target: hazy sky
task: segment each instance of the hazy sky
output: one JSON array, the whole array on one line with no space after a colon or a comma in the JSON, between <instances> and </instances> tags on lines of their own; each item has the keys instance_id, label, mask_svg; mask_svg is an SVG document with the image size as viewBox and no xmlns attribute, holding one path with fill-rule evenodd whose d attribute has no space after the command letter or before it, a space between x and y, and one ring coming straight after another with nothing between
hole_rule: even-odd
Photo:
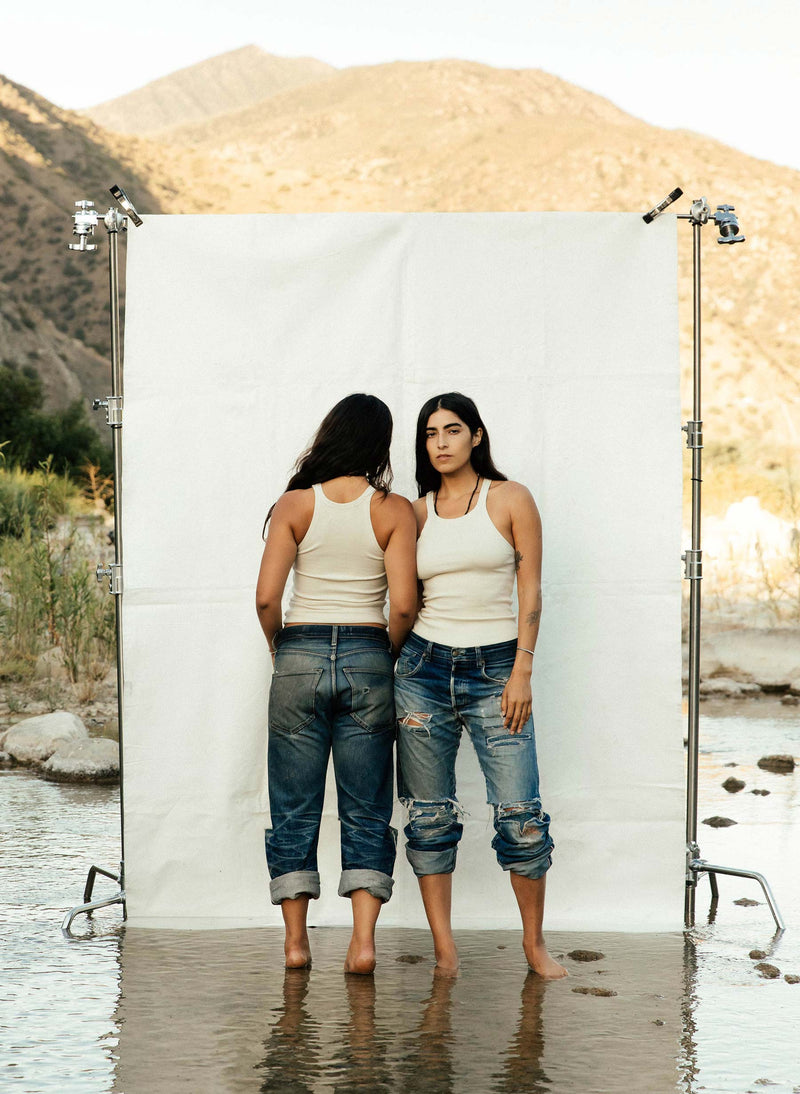
<instances>
[{"instance_id":1,"label":"hazy sky","mask_svg":"<svg viewBox=\"0 0 800 1094\"><path fill-rule=\"evenodd\" d=\"M653 8L639 0L395 0L284 0L279 5L270 0L195 0L190 6L173 0L149 0L113 7L79 6L59 0L28 0L3 15L0 42L0 72L64 107L80 108L123 94L157 77L250 42L281 56L314 56L337 66L450 57L472 59L496 66L541 68L607 97L629 112L659 126L698 130L756 156L800 168L800 127L797 116L800 57L800 2L796 0L678 0Z\"/></svg>"}]
</instances>

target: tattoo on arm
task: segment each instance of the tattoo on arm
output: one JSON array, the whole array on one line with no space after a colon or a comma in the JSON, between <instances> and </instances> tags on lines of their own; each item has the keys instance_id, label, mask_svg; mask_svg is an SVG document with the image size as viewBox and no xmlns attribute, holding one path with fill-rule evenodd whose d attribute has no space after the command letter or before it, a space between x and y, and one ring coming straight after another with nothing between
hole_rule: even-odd
<instances>
[{"instance_id":1,"label":"tattoo on arm","mask_svg":"<svg viewBox=\"0 0 800 1094\"><path fill-rule=\"evenodd\" d=\"M523 559L523 555L517 550L515 550L515 571L518 572L520 567L521 562Z\"/></svg>"},{"instance_id":2,"label":"tattoo on arm","mask_svg":"<svg viewBox=\"0 0 800 1094\"><path fill-rule=\"evenodd\" d=\"M541 615L541 609L532 612L528 614L527 619L527 624L531 626L535 625L539 622Z\"/></svg>"}]
</instances>

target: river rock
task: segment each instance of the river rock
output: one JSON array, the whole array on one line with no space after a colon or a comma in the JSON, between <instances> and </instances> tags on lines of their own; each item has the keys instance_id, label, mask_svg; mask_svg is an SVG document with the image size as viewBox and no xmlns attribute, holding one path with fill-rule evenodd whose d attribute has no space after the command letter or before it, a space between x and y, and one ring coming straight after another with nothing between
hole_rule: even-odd
<instances>
[{"instance_id":1,"label":"river rock","mask_svg":"<svg viewBox=\"0 0 800 1094\"><path fill-rule=\"evenodd\" d=\"M742 790L746 785L743 780L730 776L722 783L722 787L729 793L736 793Z\"/></svg>"},{"instance_id":2,"label":"river rock","mask_svg":"<svg viewBox=\"0 0 800 1094\"><path fill-rule=\"evenodd\" d=\"M791 706L796 706L800 705L800 696L789 694L784 694L780 701L782 705Z\"/></svg>"},{"instance_id":3,"label":"river rock","mask_svg":"<svg viewBox=\"0 0 800 1094\"><path fill-rule=\"evenodd\" d=\"M750 950L749 957L753 960L764 960L768 956L766 952L762 950L756 949Z\"/></svg>"},{"instance_id":4,"label":"river rock","mask_svg":"<svg viewBox=\"0 0 800 1094\"><path fill-rule=\"evenodd\" d=\"M764 979L776 979L780 977L780 970L775 966L766 962L760 962L754 966L754 967Z\"/></svg>"},{"instance_id":5,"label":"river rock","mask_svg":"<svg viewBox=\"0 0 800 1094\"><path fill-rule=\"evenodd\" d=\"M714 828L728 827L737 824L735 820L725 817L717 816L713 816L703 820L702 823Z\"/></svg>"},{"instance_id":6,"label":"river rock","mask_svg":"<svg viewBox=\"0 0 800 1094\"><path fill-rule=\"evenodd\" d=\"M573 960L581 962L590 962L603 960L605 956L602 952L590 950L577 949L568 953L567 957Z\"/></svg>"},{"instance_id":7,"label":"river rock","mask_svg":"<svg viewBox=\"0 0 800 1094\"><path fill-rule=\"evenodd\" d=\"M30 765L44 763L60 746L71 742L88 738L88 733L82 721L75 715L66 711L57 711L52 713L26 719L18 723L9 730L5 744L5 749L17 763Z\"/></svg>"},{"instance_id":8,"label":"river rock","mask_svg":"<svg viewBox=\"0 0 800 1094\"><path fill-rule=\"evenodd\" d=\"M578 987L573 987L572 992L580 994L589 995L600 997L613 997L617 995L616 991L610 989L595 987L580 986Z\"/></svg>"},{"instance_id":9,"label":"river rock","mask_svg":"<svg viewBox=\"0 0 800 1094\"><path fill-rule=\"evenodd\" d=\"M794 985L800 983L800 976L793 974L785 974L784 979L788 984Z\"/></svg>"},{"instance_id":10,"label":"river rock","mask_svg":"<svg viewBox=\"0 0 800 1094\"><path fill-rule=\"evenodd\" d=\"M786 774L793 772L795 767L795 761L793 756L789 755L770 755L759 758L758 765L759 768L777 773Z\"/></svg>"},{"instance_id":11,"label":"river rock","mask_svg":"<svg viewBox=\"0 0 800 1094\"><path fill-rule=\"evenodd\" d=\"M11 756L7 752L0 750L0 769L9 768L15 766L14 762Z\"/></svg>"},{"instance_id":12,"label":"river rock","mask_svg":"<svg viewBox=\"0 0 800 1094\"><path fill-rule=\"evenodd\" d=\"M705 679L700 682L699 691L700 695L720 695L732 697L738 697L744 695L744 689L742 685L734 679L727 677L714 677L709 679Z\"/></svg>"},{"instance_id":13,"label":"river rock","mask_svg":"<svg viewBox=\"0 0 800 1094\"><path fill-rule=\"evenodd\" d=\"M758 796L767 796L771 793L769 790L756 788L756 789L751 790L751 793Z\"/></svg>"},{"instance_id":14,"label":"river rock","mask_svg":"<svg viewBox=\"0 0 800 1094\"><path fill-rule=\"evenodd\" d=\"M81 740L72 741L63 745L52 754L42 767L42 774L44 778L51 781L76 783L85 782L117 782L119 778L119 748L117 742L106 738L89 738Z\"/></svg>"},{"instance_id":15,"label":"river rock","mask_svg":"<svg viewBox=\"0 0 800 1094\"><path fill-rule=\"evenodd\" d=\"M759 906L761 902L752 899L747 897L739 898L732 902L736 905L746 907L754 907Z\"/></svg>"}]
</instances>

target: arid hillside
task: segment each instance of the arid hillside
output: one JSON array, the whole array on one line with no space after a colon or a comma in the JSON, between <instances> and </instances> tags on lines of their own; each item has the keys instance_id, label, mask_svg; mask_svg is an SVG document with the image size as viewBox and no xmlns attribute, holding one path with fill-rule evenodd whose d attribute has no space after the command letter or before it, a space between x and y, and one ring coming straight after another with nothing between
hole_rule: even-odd
<instances>
[{"instance_id":1,"label":"arid hillside","mask_svg":"<svg viewBox=\"0 0 800 1094\"><path fill-rule=\"evenodd\" d=\"M253 44L188 67L161 78L123 96L100 104L81 112L98 125L123 133L149 135L167 127L197 122L259 102L274 94L324 78L336 71L332 66L311 58L288 58L271 55Z\"/></svg>"},{"instance_id":2,"label":"arid hillside","mask_svg":"<svg viewBox=\"0 0 800 1094\"><path fill-rule=\"evenodd\" d=\"M599 97L540 71L502 70L459 60L388 64L335 71L322 79L273 94L255 105L160 132L157 140L123 137L53 107L13 84L1 84L0 179L11 214L2 220L2 275L15 301L32 303L64 332L100 349L104 344L102 306L86 302L89 288L97 299L105 291L101 257L72 256L66 251L71 203L81 195L103 200L108 184L119 180L143 212L282 212L348 210L621 210L643 212L678 184L686 193L677 209L684 213L695 196L736 205L747 242L733 247L717 247L713 226L704 229L704 409L708 498L756 493L777 512L789 505L786 470L792 451L800 463L800 333L796 320L800 294L798 172L753 159L702 135L650 127ZM680 291L684 374L691 368L691 232L681 223ZM217 60L224 69L247 49Z\"/></svg>"},{"instance_id":3,"label":"arid hillside","mask_svg":"<svg viewBox=\"0 0 800 1094\"><path fill-rule=\"evenodd\" d=\"M0 77L0 196L3 212L0 222L0 359L20 367L31 364L42 377L50 406L63 405L78 394L103 394L107 385L108 325L108 286L105 229L98 230L98 252L78 255L68 251L75 200L92 199L102 212L112 203L107 187L116 182L134 194L142 209L152 212L180 206L179 183L170 191L168 155L139 142L103 131L78 115L59 109L27 89Z\"/></svg>"}]
</instances>

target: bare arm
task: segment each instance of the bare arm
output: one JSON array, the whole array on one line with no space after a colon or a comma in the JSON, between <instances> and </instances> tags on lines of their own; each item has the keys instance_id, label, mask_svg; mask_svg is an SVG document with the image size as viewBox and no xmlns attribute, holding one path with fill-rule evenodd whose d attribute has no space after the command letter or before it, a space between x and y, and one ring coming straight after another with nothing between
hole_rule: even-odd
<instances>
[{"instance_id":1,"label":"bare arm","mask_svg":"<svg viewBox=\"0 0 800 1094\"><path fill-rule=\"evenodd\" d=\"M416 539L416 522L411 505L405 498L393 495L393 506L396 516L384 553L384 557L389 593L389 634L393 655L397 656L414 622L417 612Z\"/></svg>"},{"instance_id":2,"label":"bare arm","mask_svg":"<svg viewBox=\"0 0 800 1094\"><path fill-rule=\"evenodd\" d=\"M268 535L263 554L256 589L256 610L271 652L274 653L273 640L282 623L282 598L286 582L297 554L297 544L292 524L296 500L285 493L277 502L269 523Z\"/></svg>"},{"instance_id":3,"label":"bare arm","mask_svg":"<svg viewBox=\"0 0 800 1094\"><path fill-rule=\"evenodd\" d=\"M512 673L502 697L501 706L505 723L513 734L520 731L531 712L532 702L530 679L533 661L533 654L538 636L542 607L541 576L542 550L542 531L540 515L530 492L518 483L510 500L511 529L515 551L519 611L518 626L518 647Z\"/></svg>"}]
</instances>

